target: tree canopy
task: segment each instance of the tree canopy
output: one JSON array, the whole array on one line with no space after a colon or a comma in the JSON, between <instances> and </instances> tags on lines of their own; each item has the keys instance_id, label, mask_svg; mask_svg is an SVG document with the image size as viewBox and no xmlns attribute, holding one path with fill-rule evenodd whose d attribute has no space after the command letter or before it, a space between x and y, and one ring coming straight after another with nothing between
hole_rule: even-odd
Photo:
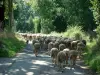
<instances>
[{"instance_id":1,"label":"tree canopy","mask_svg":"<svg viewBox=\"0 0 100 75\"><path fill-rule=\"evenodd\" d=\"M67 28L68 26L73 25L73 26L77 25L82 26L85 31L92 30L96 28L100 21L100 4L99 0L15 0L17 1L10 0L6 0L4 1L5 9L5 20L6 24L8 23L10 24L5 26L11 29L10 30L14 29L14 30L22 32L37 32L50 33L51 31L64 32ZM38 22L36 26L36 21L34 21L36 18L37 16L39 19L39 24Z\"/></svg>"}]
</instances>

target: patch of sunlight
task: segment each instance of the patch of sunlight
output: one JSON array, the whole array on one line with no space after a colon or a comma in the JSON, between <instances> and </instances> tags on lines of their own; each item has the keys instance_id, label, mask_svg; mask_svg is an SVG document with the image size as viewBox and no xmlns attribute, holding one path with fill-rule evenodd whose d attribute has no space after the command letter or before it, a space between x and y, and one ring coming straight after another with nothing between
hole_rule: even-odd
<instances>
[{"instance_id":1,"label":"patch of sunlight","mask_svg":"<svg viewBox=\"0 0 100 75\"><path fill-rule=\"evenodd\" d=\"M75 68L66 67L64 68L71 70L69 69L74 70L75 70Z\"/></svg>"},{"instance_id":2,"label":"patch of sunlight","mask_svg":"<svg viewBox=\"0 0 100 75\"><path fill-rule=\"evenodd\" d=\"M32 72L27 72L26 75L34 75L34 73Z\"/></svg>"},{"instance_id":3,"label":"patch of sunlight","mask_svg":"<svg viewBox=\"0 0 100 75\"><path fill-rule=\"evenodd\" d=\"M45 61L42 61L38 60L32 63L35 64L44 65L48 65L49 63Z\"/></svg>"},{"instance_id":4,"label":"patch of sunlight","mask_svg":"<svg viewBox=\"0 0 100 75\"><path fill-rule=\"evenodd\" d=\"M14 73L15 71L15 73L19 71L19 69L15 69Z\"/></svg>"},{"instance_id":5,"label":"patch of sunlight","mask_svg":"<svg viewBox=\"0 0 100 75\"><path fill-rule=\"evenodd\" d=\"M70 69L70 67L66 67L66 69Z\"/></svg>"},{"instance_id":6,"label":"patch of sunlight","mask_svg":"<svg viewBox=\"0 0 100 75\"><path fill-rule=\"evenodd\" d=\"M27 54L25 53L18 53L21 54Z\"/></svg>"},{"instance_id":7,"label":"patch of sunlight","mask_svg":"<svg viewBox=\"0 0 100 75\"><path fill-rule=\"evenodd\" d=\"M5 65L11 65L13 63L2 63L4 64L0 64L0 66Z\"/></svg>"},{"instance_id":8,"label":"patch of sunlight","mask_svg":"<svg viewBox=\"0 0 100 75\"><path fill-rule=\"evenodd\" d=\"M25 72L27 71L27 70L23 68L20 69Z\"/></svg>"},{"instance_id":9,"label":"patch of sunlight","mask_svg":"<svg viewBox=\"0 0 100 75\"><path fill-rule=\"evenodd\" d=\"M83 69L89 69L89 67L87 66L79 66Z\"/></svg>"},{"instance_id":10,"label":"patch of sunlight","mask_svg":"<svg viewBox=\"0 0 100 75\"><path fill-rule=\"evenodd\" d=\"M37 66L33 65L33 67L32 65L30 69L39 69L41 67Z\"/></svg>"},{"instance_id":11,"label":"patch of sunlight","mask_svg":"<svg viewBox=\"0 0 100 75\"><path fill-rule=\"evenodd\" d=\"M29 68L32 69L39 69L35 67L33 68Z\"/></svg>"},{"instance_id":12,"label":"patch of sunlight","mask_svg":"<svg viewBox=\"0 0 100 75\"><path fill-rule=\"evenodd\" d=\"M78 72L74 72L74 74L81 75L85 75L82 73Z\"/></svg>"}]
</instances>

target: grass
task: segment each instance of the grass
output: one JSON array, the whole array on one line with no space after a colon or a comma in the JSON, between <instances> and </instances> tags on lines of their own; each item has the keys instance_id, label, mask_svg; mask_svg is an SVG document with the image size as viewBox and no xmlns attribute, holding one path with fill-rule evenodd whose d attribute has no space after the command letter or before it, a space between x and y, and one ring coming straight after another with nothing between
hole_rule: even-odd
<instances>
[{"instance_id":1,"label":"grass","mask_svg":"<svg viewBox=\"0 0 100 75\"><path fill-rule=\"evenodd\" d=\"M53 36L57 36L58 37L63 36L63 33L59 33L54 31L49 34L49 35Z\"/></svg>"},{"instance_id":2,"label":"grass","mask_svg":"<svg viewBox=\"0 0 100 75\"><path fill-rule=\"evenodd\" d=\"M0 57L11 57L15 56L17 52L21 51L22 49L25 45L26 44L22 41L18 40L15 36L15 34L11 33L7 33L7 36L5 33L3 36L3 33L1 38L0 36L0 41L1 41L3 46L4 47L0 48Z\"/></svg>"},{"instance_id":3,"label":"grass","mask_svg":"<svg viewBox=\"0 0 100 75\"><path fill-rule=\"evenodd\" d=\"M66 29L66 33L65 31L63 35L64 37L73 38L77 40L86 39L84 40L89 41L89 36L87 35L86 34L82 29L82 28L83 27L79 26L75 25L77 26L68 26L67 31Z\"/></svg>"}]
</instances>

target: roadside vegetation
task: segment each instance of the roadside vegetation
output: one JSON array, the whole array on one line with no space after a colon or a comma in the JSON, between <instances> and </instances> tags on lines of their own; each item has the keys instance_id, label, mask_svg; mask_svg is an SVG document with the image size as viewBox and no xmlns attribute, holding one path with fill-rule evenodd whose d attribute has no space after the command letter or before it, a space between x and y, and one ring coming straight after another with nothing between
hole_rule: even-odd
<instances>
[{"instance_id":1,"label":"roadside vegetation","mask_svg":"<svg viewBox=\"0 0 100 75\"><path fill-rule=\"evenodd\" d=\"M93 39L93 41L88 43L87 46L86 54L84 55L84 59L86 64L89 65L90 68L95 72L99 73L100 75L100 26L98 26L96 30L97 34L97 37Z\"/></svg>"},{"instance_id":2,"label":"roadside vegetation","mask_svg":"<svg viewBox=\"0 0 100 75\"><path fill-rule=\"evenodd\" d=\"M3 14L4 15L2 18L0 17L0 57L11 57L15 56L17 52L21 51L25 44L23 41L20 40L22 39L15 36L17 35L11 32L28 33L38 33L49 34L53 36L59 36L77 39L83 39L87 41L87 46L83 54L85 56L83 56L86 64L92 69L96 72L100 73L100 0L1 0L0 2L0 6L2 9L5 8ZM2 30L3 33L1 33Z\"/></svg>"},{"instance_id":3,"label":"roadside vegetation","mask_svg":"<svg viewBox=\"0 0 100 75\"><path fill-rule=\"evenodd\" d=\"M16 53L20 51L24 48L25 44L24 42L17 39L17 36L16 38L14 33L2 33L1 32L2 36L0 36L0 57L12 57L16 56Z\"/></svg>"},{"instance_id":4,"label":"roadside vegetation","mask_svg":"<svg viewBox=\"0 0 100 75\"><path fill-rule=\"evenodd\" d=\"M98 26L96 30L97 36L98 37L93 37L91 42L90 36L91 37L92 36L88 33L87 33L84 31L83 30L81 26L79 26L75 25L77 26L72 26L68 27L67 31L63 33L50 32L52 33L49 35L61 36L71 38L77 39L78 40L85 39L87 43L87 45L83 52L83 58L86 65L90 67L89 68L95 72L100 73L100 26Z\"/></svg>"}]
</instances>

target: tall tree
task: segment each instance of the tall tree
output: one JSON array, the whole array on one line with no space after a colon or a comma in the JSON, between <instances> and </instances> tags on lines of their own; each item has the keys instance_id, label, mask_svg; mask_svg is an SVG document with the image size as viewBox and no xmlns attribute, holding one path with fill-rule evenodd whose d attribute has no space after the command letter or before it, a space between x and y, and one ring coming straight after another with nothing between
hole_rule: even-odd
<instances>
[{"instance_id":1,"label":"tall tree","mask_svg":"<svg viewBox=\"0 0 100 75\"><path fill-rule=\"evenodd\" d=\"M91 12L90 7L91 5L90 0L30 0L31 2L31 4L35 10L35 12L39 15L41 19L50 19L47 21L51 21L54 26L55 29L56 27L57 31L64 31L66 29L67 25L79 25L83 26L84 30L88 30L89 29L93 30L96 26L94 21L92 10ZM58 21L57 20L59 19L57 18L61 18L58 16L62 16L62 19ZM57 21L58 22L60 23L58 25ZM58 28L62 28L63 29L58 29ZM62 20L63 18L63 22Z\"/></svg>"},{"instance_id":2,"label":"tall tree","mask_svg":"<svg viewBox=\"0 0 100 75\"><path fill-rule=\"evenodd\" d=\"M0 31L3 31L4 29L4 1L2 0L0 2Z\"/></svg>"},{"instance_id":3,"label":"tall tree","mask_svg":"<svg viewBox=\"0 0 100 75\"><path fill-rule=\"evenodd\" d=\"M100 25L100 0L91 0L92 6L91 10L93 11L94 18L96 22L97 25Z\"/></svg>"},{"instance_id":4,"label":"tall tree","mask_svg":"<svg viewBox=\"0 0 100 75\"><path fill-rule=\"evenodd\" d=\"M9 23L8 30L11 31L12 31L12 28L14 24L14 20L13 11L13 0L8 0L9 13Z\"/></svg>"},{"instance_id":5,"label":"tall tree","mask_svg":"<svg viewBox=\"0 0 100 75\"><path fill-rule=\"evenodd\" d=\"M31 32L29 31L34 32L34 25L33 21L34 15L34 10L33 9L27 0L17 0L15 1L14 2L14 16L16 23L16 29L17 31L26 32Z\"/></svg>"}]
</instances>

